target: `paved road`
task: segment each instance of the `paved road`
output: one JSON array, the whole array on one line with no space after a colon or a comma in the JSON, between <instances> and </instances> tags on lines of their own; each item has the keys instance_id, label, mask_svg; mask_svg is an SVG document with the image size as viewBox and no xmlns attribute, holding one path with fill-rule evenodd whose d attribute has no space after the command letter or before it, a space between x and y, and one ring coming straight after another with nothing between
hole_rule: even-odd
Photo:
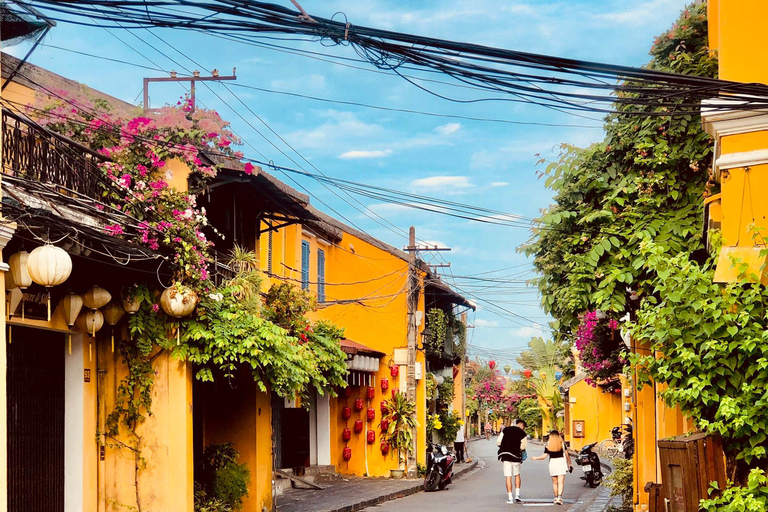
<instances>
[{"instance_id":1,"label":"paved road","mask_svg":"<svg viewBox=\"0 0 768 512\"><path fill-rule=\"evenodd\" d=\"M553 496L547 461L527 461L523 464L522 473L523 482L521 496L525 503L513 505L506 504L507 497L501 463L496 460L495 438L490 441L482 439L471 443L469 449L471 457L481 460L480 467L456 481L447 490L428 493L422 493L392 501L367 509L368 512L406 512L428 510L451 512L507 511L511 508L521 509L549 507L564 512L582 512L596 494L596 489L585 488L579 478L581 472L577 466L572 474L566 476L563 507L552 503ZM536 445L529 445L529 457L543 454L543 447Z\"/></svg>"}]
</instances>

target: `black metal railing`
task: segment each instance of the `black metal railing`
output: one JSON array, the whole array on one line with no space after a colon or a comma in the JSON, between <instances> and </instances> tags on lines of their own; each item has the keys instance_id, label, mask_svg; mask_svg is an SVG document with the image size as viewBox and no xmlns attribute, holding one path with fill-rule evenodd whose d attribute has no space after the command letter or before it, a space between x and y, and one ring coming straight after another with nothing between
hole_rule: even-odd
<instances>
[{"instance_id":1,"label":"black metal railing","mask_svg":"<svg viewBox=\"0 0 768 512\"><path fill-rule=\"evenodd\" d=\"M19 115L4 109L2 113L2 173L49 184L96 199L100 198L106 187L102 172L97 166L107 158L83 146L45 129Z\"/></svg>"}]
</instances>

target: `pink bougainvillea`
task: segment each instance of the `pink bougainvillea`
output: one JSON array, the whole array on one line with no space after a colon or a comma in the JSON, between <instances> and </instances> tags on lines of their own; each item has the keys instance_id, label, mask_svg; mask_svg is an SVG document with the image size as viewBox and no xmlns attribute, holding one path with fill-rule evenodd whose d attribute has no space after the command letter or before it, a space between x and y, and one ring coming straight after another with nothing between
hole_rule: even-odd
<instances>
[{"instance_id":1,"label":"pink bougainvillea","mask_svg":"<svg viewBox=\"0 0 768 512\"><path fill-rule=\"evenodd\" d=\"M618 323L615 319L599 318L597 311L591 311L583 314L575 338L575 343L583 367L589 375L587 382L595 387L598 382L614 377L622 371L626 363L622 355L624 348L618 328Z\"/></svg>"}]
</instances>

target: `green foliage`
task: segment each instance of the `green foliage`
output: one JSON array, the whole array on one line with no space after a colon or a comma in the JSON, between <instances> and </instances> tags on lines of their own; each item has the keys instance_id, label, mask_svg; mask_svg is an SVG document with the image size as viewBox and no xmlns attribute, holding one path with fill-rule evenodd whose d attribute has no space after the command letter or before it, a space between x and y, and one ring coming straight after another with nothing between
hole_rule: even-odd
<instances>
[{"instance_id":1,"label":"green foliage","mask_svg":"<svg viewBox=\"0 0 768 512\"><path fill-rule=\"evenodd\" d=\"M242 506L242 498L248 495L248 487L250 483L250 472L246 464L238 464L239 453L234 449L233 443L211 444L204 449L200 478L196 483L195 502L195 512L226 512L240 510Z\"/></svg>"},{"instance_id":2,"label":"green foliage","mask_svg":"<svg viewBox=\"0 0 768 512\"><path fill-rule=\"evenodd\" d=\"M517 405L517 418L525 421L528 428L541 430L542 426L542 412L537 400L532 398L528 398L520 401Z\"/></svg>"},{"instance_id":3,"label":"green foliage","mask_svg":"<svg viewBox=\"0 0 768 512\"><path fill-rule=\"evenodd\" d=\"M700 504L700 510L707 512L762 512L768 509L768 477L764 470L754 469L749 474L746 485L741 487L730 485L723 490L721 495L707 500L702 500ZM714 485L710 492L710 496L719 491Z\"/></svg>"},{"instance_id":4,"label":"green foliage","mask_svg":"<svg viewBox=\"0 0 768 512\"><path fill-rule=\"evenodd\" d=\"M452 404L455 396L454 381L451 377L445 377L443 383L437 386L438 395L437 400L438 405L443 408L448 407Z\"/></svg>"},{"instance_id":5,"label":"green foliage","mask_svg":"<svg viewBox=\"0 0 768 512\"><path fill-rule=\"evenodd\" d=\"M466 354L467 344L467 333L466 326L457 316L452 316L450 324L453 334L454 341L453 354L454 358L458 358L463 360Z\"/></svg>"},{"instance_id":6,"label":"green foliage","mask_svg":"<svg viewBox=\"0 0 768 512\"><path fill-rule=\"evenodd\" d=\"M745 281L725 285L713 283L714 272L709 265L702 266L692 261L684 253L670 259L663 247L647 241L643 246L643 255L652 271L658 274L653 296L646 299L638 313L632 333L637 339L648 340L649 346L660 357L635 355L633 362L646 382L650 379L669 385L660 395L671 406L679 406L684 414L692 417L699 428L722 435L726 452L740 461L741 474L745 474L748 466L757 464L766 467L768 445L768 335L768 290L758 283Z\"/></svg>"},{"instance_id":7,"label":"green foliage","mask_svg":"<svg viewBox=\"0 0 768 512\"><path fill-rule=\"evenodd\" d=\"M605 479L607 485L611 490L611 496L617 496L621 497L623 507L631 509L633 502L633 461L625 459L621 457L617 457L612 460L612 464L614 469Z\"/></svg>"},{"instance_id":8,"label":"green foliage","mask_svg":"<svg viewBox=\"0 0 768 512\"><path fill-rule=\"evenodd\" d=\"M439 412L439 416L442 427L438 432L440 438L443 443L448 444L453 443L460 428L463 423L460 413L456 411L447 410Z\"/></svg>"},{"instance_id":9,"label":"green foliage","mask_svg":"<svg viewBox=\"0 0 768 512\"><path fill-rule=\"evenodd\" d=\"M414 431L418 426L416 419L416 408L415 404L407 399L404 393L396 393L391 399L386 402L388 411L381 419L389 422L388 428L384 436L384 440L390 444L398 453L398 463L404 463L407 459L408 454L412 448Z\"/></svg>"},{"instance_id":10,"label":"green foliage","mask_svg":"<svg viewBox=\"0 0 768 512\"><path fill-rule=\"evenodd\" d=\"M545 340L541 337L532 337L528 344L528 349L522 351L516 359L518 364L523 368L531 369L534 372L546 367L552 366L556 366L562 369L564 374L566 369L572 366L571 344L562 340Z\"/></svg>"},{"instance_id":11,"label":"green foliage","mask_svg":"<svg viewBox=\"0 0 768 512\"><path fill-rule=\"evenodd\" d=\"M316 309L315 299L306 291L284 282L273 285L265 295L264 317L287 331L293 336L298 336L302 334L309 323L306 318L306 314Z\"/></svg>"},{"instance_id":12,"label":"green foliage","mask_svg":"<svg viewBox=\"0 0 768 512\"><path fill-rule=\"evenodd\" d=\"M436 378L433 373L428 373L426 377L425 385L426 389L426 397L427 401L431 401L435 400L437 392L437 382Z\"/></svg>"},{"instance_id":13,"label":"green foliage","mask_svg":"<svg viewBox=\"0 0 768 512\"><path fill-rule=\"evenodd\" d=\"M629 106L621 103L621 98L638 93L621 92L612 107L619 112L606 118L604 141L584 149L563 145L559 160L549 163L541 175L547 187L555 192L555 203L545 211L531 239L520 250L532 256L540 277L536 280L544 309L554 317L559 336L566 337L575 330L582 312L599 309L621 315L628 307L627 286L642 292L653 287L656 276L648 268L639 247L642 240L650 237L670 255L701 249L702 199L706 190L712 150L711 138L702 130L699 116L635 116L627 112L640 110L661 114L672 112L677 104L688 99L677 97L645 107ZM708 54L706 4L689 7L670 31L661 36L651 52L653 58L648 68L698 76L716 76L716 60Z\"/></svg>"},{"instance_id":14,"label":"green foliage","mask_svg":"<svg viewBox=\"0 0 768 512\"><path fill-rule=\"evenodd\" d=\"M444 350L444 346L449 325L448 318L444 311L438 308L433 308L427 311L426 318L426 325L431 332L431 336L424 342L426 350L432 354L442 354Z\"/></svg>"}]
</instances>

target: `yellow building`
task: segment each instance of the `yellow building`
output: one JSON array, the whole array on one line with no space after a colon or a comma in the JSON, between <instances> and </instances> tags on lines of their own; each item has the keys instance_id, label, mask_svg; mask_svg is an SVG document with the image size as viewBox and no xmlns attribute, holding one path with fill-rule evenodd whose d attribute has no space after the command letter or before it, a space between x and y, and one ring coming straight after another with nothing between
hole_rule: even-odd
<instances>
[{"instance_id":1,"label":"yellow building","mask_svg":"<svg viewBox=\"0 0 768 512\"><path fill-rule=\"evenodd\" d=\"M600 442L607 439L611 439L611 430L615 427L626 423L624 418L631 413L628 409L625 413L623 394L620 384L603 385L593 386L586 381L587 374L581 373L563 383L565 419L565 439L573 450L578 451L586 445Z\"/></svg>"}]
</instances>

